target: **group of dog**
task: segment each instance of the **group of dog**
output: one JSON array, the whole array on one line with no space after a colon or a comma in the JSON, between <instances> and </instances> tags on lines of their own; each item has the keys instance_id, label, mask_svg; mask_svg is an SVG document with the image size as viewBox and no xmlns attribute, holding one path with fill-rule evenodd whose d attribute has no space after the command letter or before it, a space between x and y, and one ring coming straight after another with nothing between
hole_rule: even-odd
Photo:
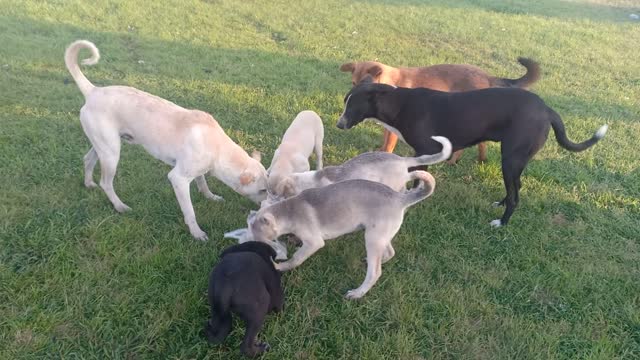
<instances>
[{"instance_id":1,"label":"group of dog","mask_svg":"<svg viewBox=\"0 0 640 360\"><path fill-rule=\"evenodd\" d=\"M406 208L432 195L436 181L426 170L427 166L446 160L454 164L464 148L478 144L481 162L486 158L485 140L500 142L502 169L507 196L493 204L506 207L502 217L491 222L492 227L506 225L519 201L520 176L528 162L543 146L551 127L560 146L571 151L583 151L605 136L607 125L602 126L590 139L576 145L567 138L561 118L537 96L526 89L539 78L539 65L532 60L520 58L519 62L528 69L524 76L515 80L492 77L476 66L448 64L417 68L395 68L376 62L344 63L339 70L352 73L352 88L344 98L344 110L337 123L339 129L349 129L366 119L376 121L385 128L384 151L364 153L340 165L322 167L324 128L321 118L313 111L300 112L285 133L268 170L261 164L260 154L255 152L251 156L229 137L209 113L186 109L154 95L126 86L95 87L82 73L78 64L79 51L86 48L92 55L81 64L95 65L100 57L97 47L89 41L79 40L72 43L65 51L65 65L85 98L80 114L81 125L92 146L84 157L85 186L94 188L93 170L99 160L101 169L100 185L118 213L130 210L115 193L113 182L120 155L121 141L141 145L154 157L173 167L168 174L191 236L206 241L207 235L197 223L190 196L190 183L195 179L198 190L208 199L219 201L223 198L210 192L204 176L208 172L240 194L260 204L260 209L249 213L246 227L225 235L239 239L240 244L226 248L210 275L208 293L212 316L205 326L206 335L211 342L221 342L231 330L231 312L238 314L245 322L246 330L241 349L245 355L254 356L266 350L268 345L256 339L267 312L283 310L284 298L280 273L295 268L324 246L326 240L364 229L367 269L363 284L345 294L347 298L358 299L369 291L381 275L381 265L396 254L391 242L401 226ZM302 244L288 261L274 263L275 259L286 259L286 247L277 241L278 236L292 233ZM392 153L398 138L414 149L415 157L401 157ZM309 158L315 152L317 169L310 171ZM411 181L414 187L408 190L405 185Z\"/></svg>"}]
</instances>

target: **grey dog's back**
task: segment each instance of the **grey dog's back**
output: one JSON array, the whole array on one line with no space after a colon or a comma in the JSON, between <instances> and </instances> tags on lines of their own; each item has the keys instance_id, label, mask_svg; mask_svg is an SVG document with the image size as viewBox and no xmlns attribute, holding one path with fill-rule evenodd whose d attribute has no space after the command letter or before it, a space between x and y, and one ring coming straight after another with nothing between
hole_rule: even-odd
<instances>
[{"instance_id":1,"label":"grey dog's back","mask_svg":"<svg viewBox=\"0 0 640 360\"><path fill-rule=\"evenodd\" d=\"M392 162L396 163L404 160L404 158L391 153L381 152L368 152L359 155L338 166L328 166L321 170L316 172L316 178L318 179L325 178L333 183L349 179L356 179L360 177L362 173L362 168L368 166L374 166L378 167L385 162Z\"/></svg>"},{"instance_id":2,"label":"grey dog's back","mask_svg":"<svg viewBox=\"0 0 640 360\"><path fill-rule=\"evenodd\" d=\"M292 207L287 210L289 216L296 217L300 216L306 218L303 220L315 222L322 227L337 228L343 228L353 227L353 230L366 226L372 218L371 214L379 214L383 217L390 216L401 213L405 206L405 194L396 192L387 186L379 183L366 180L347 180L319 188L307 189L291 200L298 199L291 202ZM380 218L380 216L374 216L373 218Z\"/></svg>"}]
</instances>

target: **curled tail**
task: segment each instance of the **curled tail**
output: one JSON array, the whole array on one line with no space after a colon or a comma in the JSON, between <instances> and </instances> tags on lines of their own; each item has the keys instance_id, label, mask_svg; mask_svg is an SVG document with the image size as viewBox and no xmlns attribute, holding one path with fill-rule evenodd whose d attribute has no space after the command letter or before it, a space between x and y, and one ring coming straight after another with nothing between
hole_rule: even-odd
<instances>
[{"instance_id":1,"label":"curled tail","mask_svg":"<svg viewBox=\"0 0 640 360\"><path fill-rule=\"evenodd\" d=\"M556 139L560 146L567 150L574 152L582 151L592 146L605 136L609 125L602 125L591 138L581 143L575 143L567 138L563 122L559 115L551 109L548 109L548 113L551 125L554 131Z\"/></svg>"},{"instance_id":2,"label":"curled tail","mask_svg":"<svg viewBox=\"0 0 640 360\"><path fill-rule=\"evenodd\" d=\"M435 180L431 174L425 171L417 170L409 173L411 180L422 180L419 186L409 191L404 194L404 201L407 207L411 206L421 201L430 196L433 192L435 188Z\"/></svg>"},{"instance_id":3,"label":"curled tail","mask_svg":"<svg viewBox=\"0 0 640 360\"><path fill-rule=\"evenodd\" d=\"M519 88L526 89L534 83L540 78L540 68L538 63L532 60L527 58L519 57L518 62L525 67L527 71L525 75L517 79L497 78L493 78L491 82L492 87L514 87Z\"/></svg>"},{"instance_id":4,"label":"curled tail","mask_svg":"<svg viewBox=\"0 0 640 360\"><path fill-rule=\"evenodd\" d=\"M412 167L422 165L430 165L438 163L447 160L451 155L452 149L452 145L449 140L445 137L439 136L432 136L432 139L442 144L442 150L440 153L429 155L424 155L410 158L406 158L407 167Z\"/></svg>"},{"instance_id":5,"label":"curled tail","mask_svg":"<svg viewBox=\"0 0 640 360\"><path fill-rule=\"evenodd\" d=\"M94 44L86 40L77 40L67 47L64 58L66 66L81 92L86 97L95 87L85 76L81 71L78 64L78 55L81 49L87 49L91 51L91 57L81 61L83 65L96 65L100 57L99 51Z\"/></svg>"}]
</instances>

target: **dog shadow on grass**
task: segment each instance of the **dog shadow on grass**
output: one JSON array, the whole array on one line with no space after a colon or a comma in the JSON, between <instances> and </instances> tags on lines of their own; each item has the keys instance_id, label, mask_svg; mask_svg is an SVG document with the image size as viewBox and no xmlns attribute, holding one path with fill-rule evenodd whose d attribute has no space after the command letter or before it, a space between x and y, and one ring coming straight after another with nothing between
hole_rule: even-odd
<instances>
[{"instance_id":1,"label":"dog shadow on grass","mask_svg":"<svg viewBox=\"0 0 640 360\"><path fill-rule=\"evenodd\" d=\"M169 100L181 106L210 112L233 139L238 141L236 134L258 142L253 146L270 153L274 150L280 137L298 111L309 109L319 112L331 137L342 143L348 143L352 133L335 130L335 121L342 108L341 97L351 88L349 76L338 71L340 62L254 49L239 49L219 48L176 41L168 41L145 37L132 32L114 33L90 30L64 24L44 22L26 18L0 17L7 28L28 29L6 39L5 48L14 49L9 58L9 64L2 70L14 85L4 101L14 108L42 110L51 113L77 113L83 102L81 95L62 61L65 47L77 39L86 39L95 43L102 53L101 61L95 66L81 66L87 78L97 86L118 85L132 86ZM276 98L278 103L270 103L270 99ZM263 161L270 161L270 154ZM42 91L53 88L57 91Z\"/></svg>"}]
</instances>

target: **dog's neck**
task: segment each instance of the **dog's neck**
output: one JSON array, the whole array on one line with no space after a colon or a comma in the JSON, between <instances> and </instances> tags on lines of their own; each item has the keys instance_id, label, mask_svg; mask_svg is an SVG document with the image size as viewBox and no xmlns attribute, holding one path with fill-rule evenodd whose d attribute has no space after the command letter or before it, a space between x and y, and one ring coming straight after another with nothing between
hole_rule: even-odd
<instances>
[{"instance_id":1,"label":"dog's neck","mask_svg":"<svg viewBox=\"0 0 640 360\"><path fill-rule=\"evenodd\" d=\"M291 214L293 210L291 208L292 202L285 200L272 205L269 208L269 212L273 215L276 220L276 238L282 235L292 233L294 230Z\"/></svg>"},{"instance_id":2,"label":"dog's neck","mask_svg":"<svg viewBox=\"0 0 640 360\"><path fill-rule=\"evenodd\" d=\"M391 85L386 85L393 87L393 90L379 93L375 95L375 108L372 115L368 118L374 118L390 126L395 127L396 123L396 118L402 105L400 101L402 97L398 96L399 89L395 86Z\"/></svg>"},{"instance_id":3,"label":"dog's neck","mask_svg":"<svg viewBox=\"0 0 640 360\"><path fill-rule=\"evenodd\" d=\"M310 188L314 188L318 186L317 181L317 174L322 171L316 171L312 170L307 172L295 173L291 175L291 176L295 183L296 189L298 194L303 191Z\"/></svg>"},{"instance_id":4,"label":"dog's neck","mask_svg":"<svg viewBox=\"0 0 640 360\"><path fill-rule=\"evenodd\" d=\"M249 156L245 151L238 146L234 147L231 146L224 150L228 152L226 156L220 156L210 171L211 174L236 191L241 188L240 177L242 173L251 168L252 162L256 161Z\"/></svg>"},{"instance_id":5,"label":"dog's neck","mask_svg":"<svg viewBox=\"0 0 640 360\"><path fill-rule=\"evenodd\" d=\"M397 128L396 123L396 119L402 105L400 102L401 97L395 95L398 90L397 88L392 91L378 95L376 102L376 107L374 112L374 116L369 117L365 120L373 121L379 124L389 131L395 134L404 142L403 136Z\"/></svg>"}]
</instances>

